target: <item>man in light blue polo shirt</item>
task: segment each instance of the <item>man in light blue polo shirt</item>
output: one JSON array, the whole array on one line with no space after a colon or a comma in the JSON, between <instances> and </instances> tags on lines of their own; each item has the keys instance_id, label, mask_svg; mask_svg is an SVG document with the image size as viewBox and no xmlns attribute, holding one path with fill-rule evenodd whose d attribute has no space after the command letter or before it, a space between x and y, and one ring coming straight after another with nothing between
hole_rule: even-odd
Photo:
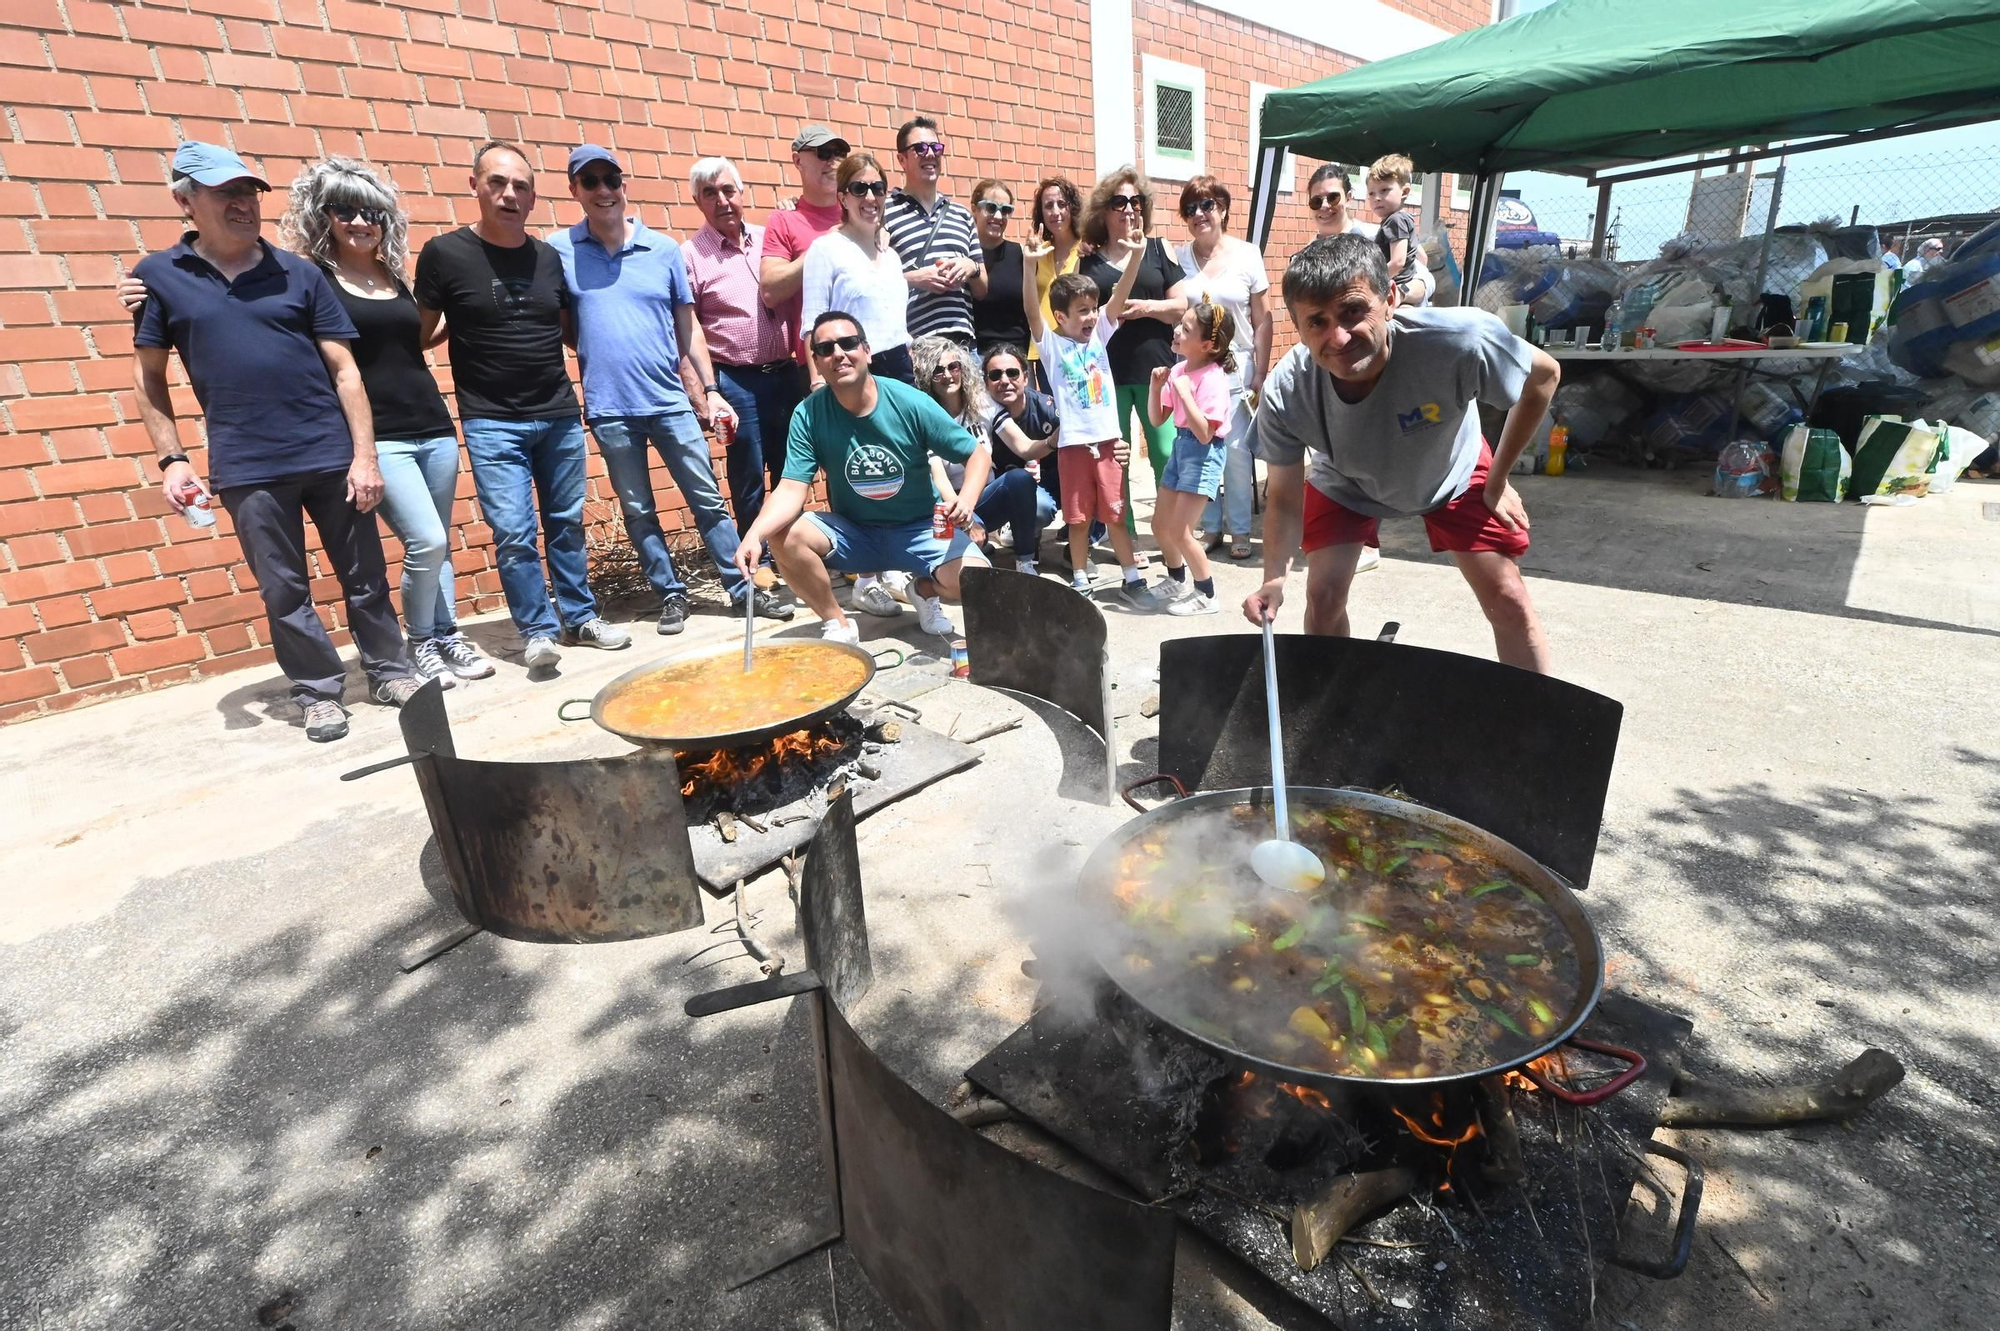
<instances>
[{"instance_id":1,"label":"man in light blue polo shirt","mask_svg":"<svg viewBox=\"0 0 2000 1331\"><path fill-rule=\"evenodd\" d=\"M688 612L686 590L666 545L649 474L650 450L656 448L686 501L730 599L740 612L749 596L761 618L790 619L795 612L770 592L757 589L734 567L739 534L723 503L701 423L729 413L720 396L707 398L714 375L678 244L628 214L624 172L610 149L586 143L569 155L570 192L583 209L583 220L548 237L561 260L574 314L575 345L582 368L585 420L594 434L622 508L627 533L647 580L661 596L660 634L680 633ZM684 364L694 381L683 383Z\"/></svg>"}]
</instances>

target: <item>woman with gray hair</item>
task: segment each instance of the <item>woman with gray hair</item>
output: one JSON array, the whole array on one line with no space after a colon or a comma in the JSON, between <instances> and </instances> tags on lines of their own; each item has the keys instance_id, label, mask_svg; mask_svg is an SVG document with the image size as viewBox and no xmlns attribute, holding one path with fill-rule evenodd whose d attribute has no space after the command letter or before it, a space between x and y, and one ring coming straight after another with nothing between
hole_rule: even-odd
<instances>
[{"instance_id":1,"label":"woman with gray hair","mask_svg":"<svg viewBox=\"0 0 2000 1331\"><path fill-rule=\"evenodd\" d=\"M337 156L304 166L290 187L290 204L278 227L282 242L321 265L360 336L351 344L373 415L384 488L383 515L403 546L402 596L406 628L417 673L451 688L455 678L490 677L496 668L457 630L449 536L459 463L459 442L449 413L425 359L418 307L406 281L408 224L394 186L359 161Z\"/></svg>"},{"instance_id":2,"label":"woman with gray hair","mask_svg":"<svg viewBox=\"0 0 2000 1331\"><path fill-rule=\"evenodd\" d=\"M911 348L918 384L956 421L968 431L978 447L988 448L995 410L971 351L946 335L933 334L917 337ZM1017 571L1035 574L1040 529L1054 514L1053 507L1037 508L1042 491L1035 473L1011 447L1008 458L993 450L993 470L974 509L974 540L1004 524L1010 528ZM964 464L942 462L933 455L934 485L941 499L951 505L964 481ZM1042 456L1010 425L1007 440L1034 456ZM1013 355L1018 366L1025 364L1018 347L994 347L992 355Z\"/></svg>"},{"instance_id":3,"label":"woman with gray hair","mask_svg":"<svg viewBox=\"0 0 2000 1331\"><path fill-rule=\"evenodd\" d=\"M426 362L418 309L407 283L407 217L399 206L396 188L359 161L335 155L304 166L290 186L289 205L278 226L282 243L320 266L359 334L350 345L369 402L384 490L380 511L403 546L402 600L407 635L417 675L450 689L457 679L486 678L496 667L457 629L449 536L460 448L452 419ZM144 283L128 277L117 290L125 306L136 309L148 296Z\"/></svg>"}]
</instances>

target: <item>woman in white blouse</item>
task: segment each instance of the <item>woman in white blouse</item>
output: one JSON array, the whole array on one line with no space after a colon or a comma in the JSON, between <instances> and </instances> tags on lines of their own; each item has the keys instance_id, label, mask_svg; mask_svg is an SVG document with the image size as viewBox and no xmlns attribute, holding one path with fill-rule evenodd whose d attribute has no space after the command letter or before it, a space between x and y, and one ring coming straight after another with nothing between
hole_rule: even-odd
<instances>
[{"instance_id":1,"label":"woman in white blouse","mask_svg":"<svg viewBox=\"0 0 2000 1331\"><path fill-rule=\"evenodd\" d=\"M1231 194L1215 177L1203 175L1185 182L1179 207L1191 238L1176 250L1190 303L1208 299L1229 311L1235 323L1234 354L1238 369L1231 374L1232 411L1226 436L1222 490L1208 505L1201 522L1211 554L1228 542L1232 559L1249 558L1255 484L1253 421L1256 399L1269 365L1273 335L1273 315L1266 296L1270 285L1261 252L1248 242L1225 234Z\"/></svg>"},{"instance_id":2,"label":"woman in white blouse","mask_svg":"<svg viewBox=\"0 0 2000 1331\"><path fill-rule=\"evenodd\" d=\"M808 328L825 310L841 310L859 319L871 353L871 371L915 385L906 315L909 293L900 258L890 244L883 222L888 185L878 162L868 153L853 153L843 160L837 176L837 196L842 212L842 225L814 241L806 252L803 271L802 327Z\"/></svg>"}]
</instances>

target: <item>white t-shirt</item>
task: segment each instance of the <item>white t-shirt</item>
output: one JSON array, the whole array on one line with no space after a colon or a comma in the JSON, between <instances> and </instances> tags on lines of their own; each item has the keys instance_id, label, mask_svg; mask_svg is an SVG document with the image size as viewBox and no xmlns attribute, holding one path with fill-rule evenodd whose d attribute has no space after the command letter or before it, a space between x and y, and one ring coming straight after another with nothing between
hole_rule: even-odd
<instances>
[{"instance_id":1,"label":"white t-shirt","mask_svg":"<svg viewBox=\"0 0 2000 1331\"><path fill-rule=\"evenodd\" d=\"M910 292L897 251L885 246L872 257L850 238L837 230L817 238L806 252L803 274L801 330L809 336L814 320L827 309L840 310L860 319L871 355L906 345L911 341L906 319Z\"/></svg>"},{"instance_id":2,"label":"white t-shirt","mask_svg":"<svg viewBox=\"0 0 2000 1331\"><path fill-rule=\"evenodd\" d=\"M1201 261L1194 255L1192 242L1180 244L1175 254L1186 277L1190 305L1205 299L1219 304L1231 314L1235 324L1232 346L1239 369L1231 379L1240 385L1254 350L1254 333L1249 314L1250 296L1269 290L1270 285L1261 254L1250 243L1225 237L1220 243L1225 247L1221 270L1212 277L1203 277Z\"/></svg>"},{"instance_id":3,"label":"white t-shirt","mask_svg":"<svg viewBox=\"0 0 2000 1331\"><path fill-rule=\"evenodd\" d=\"M1072 341L1053 328L1047 329L1037 344L1041 361L1051 380L1061 426L1058 448L1077 447L1119 439L1120 433L1112 371L1106 345L1117 325L1110 319L1100 314L1089 342Z\"/></svg>"}]
</instances>

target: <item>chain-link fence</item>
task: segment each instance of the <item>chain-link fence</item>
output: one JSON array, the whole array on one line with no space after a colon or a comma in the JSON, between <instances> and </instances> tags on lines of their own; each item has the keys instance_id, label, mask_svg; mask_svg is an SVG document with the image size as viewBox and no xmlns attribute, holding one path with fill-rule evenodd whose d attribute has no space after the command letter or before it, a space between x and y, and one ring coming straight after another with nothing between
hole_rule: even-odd
<instances>
[{"instance_id":1,"label":"chain-link fence","mask_svg":"<svg viewBox=\"0 0 2000 1331\"><path fill-rule=\"evenodd\" d=\"M1829 223L1877 227L1883 246L1911 258L1924 238L1938 237L1948 249L2000 215L2000 139L1990 144L1949 148L1899 147L1920 142L1913 139L1756 161L1731 168L1713 166L1616 185L1610 190L1604 256L1625 263L1654 259L1663 245L1688 232L1709 246L1763 233L1769 225L1773 195L1778 195L1778 226ZM1523 191L1541 230L1560 236L1565 245L1587 253L1596 228L1597 192L1578 185L1566 190Z\"/></svg>"}]
</instances>

